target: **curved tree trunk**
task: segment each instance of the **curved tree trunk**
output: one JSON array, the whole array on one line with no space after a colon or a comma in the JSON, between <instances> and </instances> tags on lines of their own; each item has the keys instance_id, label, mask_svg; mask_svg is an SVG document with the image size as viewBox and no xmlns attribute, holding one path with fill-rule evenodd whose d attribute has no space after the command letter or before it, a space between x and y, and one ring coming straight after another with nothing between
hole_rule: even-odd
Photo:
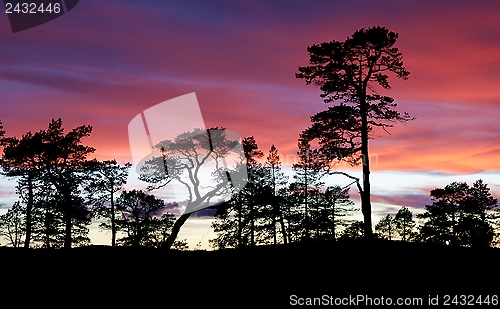
<instances>
[{"instance_id":1,"label":"curved tree trunk","mask_svg":"<svg viewBox=\"0 0 500 309\"><path fill-rule=\"evenodd\" d=\"M174 243L179 233L182 226L190 216L193 213L189 212L191 213L185 213L182 215L176 220L172 229L172 232L162 246L162 248L166 249L170 249Z\"/></svg>"}]
</instances>

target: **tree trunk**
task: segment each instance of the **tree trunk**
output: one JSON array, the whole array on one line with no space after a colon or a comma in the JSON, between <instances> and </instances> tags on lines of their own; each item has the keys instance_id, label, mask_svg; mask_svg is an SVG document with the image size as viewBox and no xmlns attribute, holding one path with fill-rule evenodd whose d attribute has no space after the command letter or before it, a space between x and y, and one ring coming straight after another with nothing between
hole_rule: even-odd
<instances>
[{"instance_id":1,"label":"tree trunk","mask_svg":"<svg viewBox=\"0 0 500 309\"><path fill-rule=\"evenodd\" d=\"M115 209L113 191L113 187L111 187L111 226L112 238L111 243L112 247L115 247L116 245L116 235L115 216Z\"/></svg>"},{"instance_id":2,"label":"tree trunk","mask_svg":"<svg viewBox=\"0 0 500 309\"><path fill-rule=\"evenodd\" d=\"M284 221L283 213L280 209L279 213L279 217L281 228L281 230L283 237L284 244L286 244L288 243L287 236L286 227Z\"/></svg>"},{"instance_id":3,"label":"tree trunk","mask_svg":"<svg viewBox=\"0 0 500 309\"><path fill-rule=\"evenodd\" d=\"M31 172L28 172L28 199L26 211L26 232L25 239L24 248L29 248L30 244L32 227L32 221L33 197L33 181Z\"/></svg>"},{"instance_id":4,"label":"tree trunk","mask_svg":"<svg viewBox=\"0 0 500 309\"><path fill-rule=\"evenodd\" d=\"M71 228L72 226L71 221L71 217L69 213L69 210L66 210L65 213L65 233L64 244L64 248L68 249L71 248L72 244L71 235Z\"/></svg>"},{"instance_id":5,"label":"tree trunk","mask_svg":"<svg viewBox=\"0 0 500 309\"><path fill-rule=\"evenodd\" d=\"M364 237L367 239L371 239L373 235L371 218L370 183L369 177L370 175L369 155L368 150L368 128L366 99L365 95L360 95L360 108L362 124L361 133L362 144L361 147L361 152L363 168L363 189L361 201L361 205L364 221Z\"/></svg>"},{"instance_id":6,"label":"tree trunk","mask_svg":"<svg viewBox=\"0 0 500 309\"><path fill-rule=\"evenodd\" d=\"M286 206L287 214L286 212L287 225L287 229L288 231L287 236L288 240L290 243L293 242L293 233L292 228L290 223L292 215L291 214L291 210L290 201L286 201Z\"/></svg>"},{"instance_id":7,"label":"tree trunk","mask_svg":"<svg viewBox=\"0 0 500 309\"><path fill-rule=\"evenodd\" d=\"M287 244L287 237L286 228L284 222L283 213L281 210L280 205L276 197L276 183L274 165L272 166L273 170L273 197L275 210L276 213L274 218L279 217L280 227L281 225L281 231L283 236L283 240L284 244ZM274 228L274 239L276 245L276 220L273 221L275 221Z\"/></svg>"},{"instance_id":8,"label":"tree trunk","mask_svg":"<svg viewBox=\"0 0 500 309\"><path fill-rule=\"evenodd\" d=\"M304 193L305 197L304 201L305 209L305 216L304 220L305 220L304 224L305 230L305 239L309 239L309 231L308 212L308 187L307 170L307 166L308 162L306 162L306 165L304 170L305 172L305 191Z\"/></svg>"},{"instance_id":9,"label":"tree trunk","mask_svg":"<svg viewBox=\"0 0 500 309\"><path fill-rule=\"evenodd\" d=\"M45 245L47 249L50 249L50 223L49 212L48 205L45 212Z\"/></svg>"},{"instance_id":10,"label":"tree trunk","mask_svg":"<svg viewBox=\"0 0 500 309\"><path fill-rule=\"evenodd\" d=\"M193 213L189 212L191 213L185 213L178 218L175 222L171 233L163 245L162 248L169 249L171 248L177 238L178 235L182 226L190 216Z\"/></svg>"},{"instance_id":11,"label":"tree trunk","mask_svg":"<svg viewBox=\"0 0 500 309\"><path fill-rule=\"evenodd\" d=\"M252 195L249 200L250 208L250 227L251 225L250 233L251 243L251 247L254 247L255 245L255 216L254 211L253 188L252 189Z\"/></svg>"},{"instance_id":12,"label":"tree trunk","mask_svg":"<svg viewBox=\"0 0 500 309\"><path fill-rule=\"evenodd\" d=\"M407 229L406 224L406 219L403 219L403 241L406 242L406 227Z\"/></svg>"},{"instance_id":13,"label":"tree trunk","mask_svg":"<svg viewBox=\"0 0 500 309\"><path fill-rule=\"evenodd\" d=\"M250 221L251 225L250 236L251 240L250 238L251 247L254 247L255 245L255 226L254 209L253 202L251 202L250 209Z\"/></svg>"},{"instance_id":14,"label":"tree trunk","mask_svg":"<svg viewBox=\"0 0 500 309\"><path fill-rule=\"evenodd\" d=\"M333 241L336 241L336 237L335 230L336 232L335 219L335 210L336 202L334 201L331 211L332 212L331 229L332 237Z\"/></svg>"},{"instance_id":15,"label":"tree trunk","mask_svg":"<svg viewBox=\"0 0 500 309\"><path fill-rule=\"evenodd\" d=\"M456 210L455 207L457 206L452 204L451 206L452 208L452 213L451 211L452 218L451 235L452 233L451 238L450 245L455 245L456 243Z\"/></svg>"},{"instance_id":16,"label":"tree trunk","mask_svg":"<svg viewBox=\"0 0 500 309\"><path fill-rule=\"evenodd\" d=\"M272 172L273 193L272 196L272 214L273 218L272 222L273 234L273 241L275 245L277 244L277 240L276 221L277 211L276 207L275 190L275 175L274 164L271 164Z\"/></svg>"},{"instance_id":17,"label":"tree trunk","mask_svg":"<svg viewBox=\"0 0 500 309\"><path fill-rule=\"evenodd\" d=\"M277 239L276 222L277 224L276 215L276 206L274 205L272 205L272 226L273 240L273 244L276 245L277 243Z\"/></svg>"},{"instance_id":18,"label":"tree trunk","mask_svg":"<svg viewBox=\"0 0 500 309\"><path fill-rule=\"evenodd\" d=\"M138 247L140 246L140 242L142 237L142 233L141 226L143 222L137 216L136 221L134 235L133 241L132 244L133 247Z\"/></svg>"},{"instance_id":19,"label":"tree trunk","mask_svg":"<svg viewBox=\"0 0 500 309\"><path fill-rule=\"evenodd\" d=\"M242 207L241 200L238 198L236 201L237 212L238 220L237 242L237 247L241 247L242 245Z\"/></svg>"},{"instance_id":20,"label":"tree trunk","mask_svg":"<svg viewBox=\"0 0 500 309\"><path fill-rule=\"evenodd\" d=\"M71 219L72 215L71 211L72 207L72 201L70 193L65 192L64 197L64 215L65 227L64 248L66 249L70 249L72 245L72 236L71 238L72 223Z\"/></svg>"}]
</instances>

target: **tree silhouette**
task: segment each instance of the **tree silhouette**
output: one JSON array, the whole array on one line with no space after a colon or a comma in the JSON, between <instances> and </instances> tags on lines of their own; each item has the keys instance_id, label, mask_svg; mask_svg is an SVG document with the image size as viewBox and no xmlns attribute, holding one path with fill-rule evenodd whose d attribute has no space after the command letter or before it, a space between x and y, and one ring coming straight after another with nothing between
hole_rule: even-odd
<instances>
[{"instance_id":1,"label":"tree silhouette","mask_svg":"<svg viewBox=\"0 0 500 309\"><path fill-rule=\"evenodd\" d=\"M394 220L396 231L402 239L402 241L408 241L408 239L414 236L413 231L417 223L413 219L413 215L411 211L407 207L403 206L397 213Z\"/></svg>"},{"instance_id":2,"label":"tree silhouette","mask_svg":"<svg viewBox=\"0 0 500 309\"><path fill-rule=\"evenodd\" d=\"M32 223L32 216L34 201L34 193L36 182L41 175L41 170L43 167L41 160L41 155L43 150L41 134L28 132L20 140L14 137L3 138L2 143L4 150L1 161L3 175L10 177L14 177L18 178L18 191L21 193L27 190L26 207L26 231L24 244L25 248L29 248L31 239Z\"/></svg>"},{"instance_id":3,"label":"tree silhouette","mask_svg":"<svg viewBox=\"0 0 500 309\"><path fill-rule=\"evenodd\" d=\"M497 204L497 199L493 198L489 192L489 188L479 179L471 188L464 182L454 182L442 188L438 188L431 190L430 195L434 201L432 205L425 205L426 212L416 216L426 220L424 224L420 229L420 239L427 242L435 242L443 244L470 246L488 246L492 240L494 235L491 223L488 219L488 211L494 209Z\"/></svg>"},{"instance_id":4,"label":"tree silhouette","mask_svg":"<svg viewBox=\"0 0 500 309\"><path fill-rule=\"evenodd\" d=\"M425 205L426 212L417 216L421 218L427 219L424 225L421 227L420 236L428 242L436 242L442 244L459 245L458 234L458 220L461 215L463 210L462 206L462 202L466 197L466 193L468 189L468 185L463 182L454 182L442 188L438 188L431 190L430 195L434 201L432 205Z\"/></svg>"},{"instance_id":5,"label":"tree silhouette","mask_svg":"<svg viewBox=\"0 0 500 309\"><path fill-rule=\"evenodd\" d=\"M221 204L216 209L216 213L214 214L215 220L212 222L211 227L216 235L216 238L209 240L209 243L212 248L216 249L237 248L247 244L242 240L250 233L248 230L248 217L248 213L242 213L243 205L240 204L239 196L237 193L231 200Z\"/></svg>"},{"instance_id":6,"label":"tree silhouette","mask_svg":"<svg viewBox=\"0 0 500 309\"><path fill-rule=\"evenodd\" d=\"M473 214L480 218L481 222L486 223L488 219L488 211L493 210L497 207L498 203L497 199L492 197L490 190L484 182L480 178L469 188L468 192L468 197L467 202L464 206L467 213Z\"/></svg>"},{"instance_id":7,"label":"tree silhouette","mask_svg":"<svg viewBox=\"0 0 500 309\"><path fill-rule=\"evenodd\" d=\"M278 194L278 189L285 186L287 182L287 178L281 170L281 163L277 148L273 144L266 159L265 164L268 170L267 175L269 179L270 195L268 198L268 204L270 204L270 213L269 217L271 217L271 232L273 236L273 244L278 244L276 227L279 222L282 237L285 244L287 243L287 235L283 211L282 210L282 204L280 196Z\"/></svg>"},{"instance_id":8,"label":"tree silhouette","mask_svg":"<svg viewBox=\"0 0 500 309\"><path fill-rule=\"evenodd\" d=\"M311 202L317 201L320 196L321 188L324 184L321 180L324 174L324 165L318 157L318 152L314 150L311 150L308 141L299 138L298 146L299 150L297 153L299 158L299 162L294 164L292 167L296 174L294 176L295 182L290 185L291 193L297 196L296 202L303 206L303 220L301 220L304 233L300 238L309 239L312 226L310 215Z\"/></svg>"},{"instance_id":9,"label":"tree silhouette","mask_svg":"<svg viewBox=\"0 0 500 309\"><path fill-rule=\"evenodd\" d=\"M475 182L469 188L467 192L468 196L463 205L464 211L464 215L460 222L461 238L462 245L477 247L488 247L493 239L494 235L493 222L495 215L491 211L496 209L499 201L491 195L490 190L484 182L480 179Z\"/></svg>"},{"instance_id":10,"label":"tree silhouette","mask_svg":"<svg viewBox=\"0 0 500 309\"><path fill-rule=\"evenodd\" d=\"M95 177L92 184L88 189L92 190L91 195L95 193L99 195L96 199L94 210L94 212L98 218L108 219L110 224L105 223L101 227L111 230L111 244L114 248L116 244L116 233L117 231L115 223L115 194L123 189L123 185L126 184L129 168L133 165L130 163L126 163L122 166L115 160L100 161L94 160L89 163L89 166L94 172Z\"/></svg>"},{"instance_id":11,"label":"tree silhouette","mask_svg":"<svg viewBox=\"0 0 500 309\"><path fill-rule=\"evenodd\" d=\"M259 205L265 198L269 188L262 182L266 174L266 172L262 164L258 160L264 157L264 153L259 148L253 136L243 139L242 143L248 174L248 182L244 188L239 192L237 201L241 204L238 210L240 214L247 212L248 216L249 229L248 234L249 241L250 246L256 246L257 223L261 215ZM238 218L239 233L240 245L243 240L247 244L246 236L242 235L243 228L246 224L246 222L241 220L241 216L239 214Z\"/></svg>"},{"instance_id":12,"label":"tree silhouette","mask_svg":"<svg viewBox=\"0 0 500 309\"><path fill-rule=\"evenodd\" d=\"M392 240L393 235L395 232L395 225L394 218L389 214L388 213L385 217L381 218L379 222L376 224L375 229L377 231L378 235L380 238Z\"/></svg>"},{"instance_id":13,"label":"tree silhouette","mask_svg":"<svg viewBox=\"0 0 500 309\"><path fill-rule=\"evenodd\" d=\"M50 121L48 130L43 130L37 133L42 142L40 157L40 163L43 168L41 177L52 185L59 195L58 204L63 214L65 230L64 231L64 248L71 248L72 242L72 230L75 223L79 223L90 224L91 217L91 213L82 197L81 193L85 185L89 185L91 179L88 160L86 158L88 154L95 152L94 148L82 145L81 139L90 135L92 131L92 126L80 126L65 134L62 125L62 119ZM81 242L82 238L75 238L74 241Z\"/></svg>"},{"instance_id":14,"label":"tree silhouette","mask_svg":"<svg viewBox=\"0 0 500 309\"><path fill-rule=\"evenodd\" d=\"M340 239L359 239L364 237L364 222L362 221L354 220L348 227L343 230L341 234Z\"/></svg>"},{"instance_id":15,"label":"tree silhouette","mask_svg":"<svg viewBox=\"0 0 500 309\"><path fill-rule=\"evenodd\" d=\"M224 202L216 208L215 216L216 220L211 225L217 235L215 239L209 241L212 247L218 249L229 248L233 248L250 245L255 246L258 242L258 228L259 220L262 215L260 203L269 198L269 186L264 181L267 174L265 168L259 160L263 158L264 154L259 148L253 136L243 138L242 143L244 158L248 173L247 184L237 193L232 196L231 200Z\"/></svg>"},{"instance_id":16,"label":"tree silhouette","mask_svg":"<svg viewBox=\"0 0 500 309\"><path fill-rule=\"evenodd\" d=\"M163 200L139 190L134 190L130 191L123 191L118 199L117 206L117 211L120 215L116 221L117 229L127 234L118 241L127 246L152 246L156 247L162 244L165 240L162 236L168 236L168 231L172 228L174 221L174 216L167 213L161 216L158 214L165 208L165 204Z\"/></svg>"},{"instance_id":17,"label":"tree silhouette","mask_svg":"<svg viewBox=\"0 0 500 309\"><path fill-rule=\"evenodd\" d=\"M172 228L175 222L175 215L171 213L166 212L160 217L155 216L150 219L147 226L145 231L147 236L144 240L144 245L148 247L160 248L164 245L171 233ZM187 240L176 240L172 246L172 248L179 250L188 250Z\"/></svg>"},{"instance_id":18,"label":"tree silhouette","mask_svg":"<svg viewBox=\"0 0 500 309\"><path fill-rule=\"evenodd\" d=\"M207 130L198 129L180 134L173 140L164 140L155 145L156 149L160 151L160 155L145 161L141 168L140 179L150 183L150 188L155 189L163 187L175 180L183 186L187 193L187 203L185 211L175 222L171 234L162 247L171 248L182 226L193 213L211 206L212 199L225 194L231 194L233 188L241 189L242 182L234 182L245 178L243 174L244 158L233 152L233 148L237 147L239 141L231 136L224 128L215 127ZM202 185L202 171L204 167L211 169L211 184ZM231 170L225 166L225 159L232 156L236 163L236 167ZM231 174L243 177L230 178Z\"/></svg>"},{"instance_id":19,"label":"tree silhouette","mask_svg":"<svg viewBox=\"0 0 500 309\"><path fill-rule=\"evenodd\" d=\"M399 35L382 27L373 27L367 29L361 28L343 42L335 40L314 45L308 47L310 66L300 67L296 77L305 80L307 84L315 84L319 86L325 103L338 102L336 105L311 117L313 125L303 132L304 138L311 140L318 139L321 152L330 163L339 160L346 160L352 164L359 164L361 159L363 166L363 188L361 192L362 210L364 217L364 223L365 237L372 237L370 190L370 169L368 141L374 127L379 127L385 130L392 126L391 122L399 121L403 122L414 119L406 113L402 115L395 110L396 104L391 97L378 95L376 89L376 85L386 89L391 89L386 72L393 72L398 78L407 79L409 73L403 66L402 55L394 45Z\"/></svg>"},{"instance_id":20,"label":"tree silhouette","mask_svg":"<svg viewBox=\"0 0 500 309\"><path fill-rule=\"evenodd\" d=\"M316 234L314 238L321 240L331 240L333 241L337 239L337 234L340 228L346 228L352 223L347 217L351 216L353 212L357 210L354 206L354 202L349 198L349 188L347 187L343 188L339 186L328 186L325 191L320 191L320 198L312 213L313 224Z\"/></svg>"},{"instance_id":21,"label":"tree silhouette","mask_svg":"<svg viewBox=\"0 0 500 309\"><path fill-rule=\"evenodd\" d=\"M49 182L40 181L35 188L34 193L33 226L33 241L35 242L35 246L46 248L58 248L64 246L64 218L61 207L61 200L60 195ZM21 195L23 199L25 198Z\"/></svg>"},{"instance_id":22,"label":"tree silhouette","mask_svg":"<svg viewBox=\"0 0 500 309\"><path fill-rule=\"evenodd\" d=\"M12 247L19 247L22 243L22 238L25 233L25 222L26 210L19 202L15 202L12 207L8 210L6 214L0 216L0 235L5 237L10 243Z\"/></svg>"},{"instance_id":23,"label":"tree silhouette","mask_svg":"<svg viewBox=\"0 0 500 309\"><path fill-rule=\"evenodd\" d=\"M321 168L316 168L317 160L309 160L307 166L303 160L295 165L296 174L294 177L295 181L286 188L286 178L278 168L280 164L276 148L272 147L269 155L264 166L255 159L263 157L253 138L247 138L243 140L249 174L249 182L232 200L217 207L216 220L212 225L218 237L210 242L213 247L217 249L240 246L245 243L249 245L279 243L282 237L283 243L297 241L309 238L314 231L313 239L326 239L335 238L335 227L344 222L341 218L346 215L352 205L348 198L347 190L331 186L326 192L322 191L320 179ZM278 224L281 228L281 236L277 230Z\"/></svg>"}]
</instances>

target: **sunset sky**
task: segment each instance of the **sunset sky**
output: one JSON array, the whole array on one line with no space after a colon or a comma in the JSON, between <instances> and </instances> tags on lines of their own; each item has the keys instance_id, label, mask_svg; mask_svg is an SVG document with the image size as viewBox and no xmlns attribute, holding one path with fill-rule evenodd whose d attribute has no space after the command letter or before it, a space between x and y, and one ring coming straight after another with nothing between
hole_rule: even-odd
<instances>
[{"instance_id":1,"label":"sunset sky","mask_svg":"<svg viewBox=\"0 0 500 309\"><path fill-rule=\"evenodd\" d=\"M408 111L417 120L398 125L370 142L372 158L372 187L375 224L380 215L396 212L403 204L417 211L429 202L429 190L456 181L472 182L481 178L489 185L495 197L500 197L500 39L499 2L495 1L284 1L224 1L82 0L71 12L49 23L13 34L6 14L0 14L0 89L1 119L8 136L20 136L28 131L44 130L52 118L62 118L66 130L85 124L94 126L93 134L83 142L97 149L95 156L99 159L116 159L121 162L131 161L127 128L130 121L143 110L169 99L195 91L206 126L222 126L237 132L243 137L254 136L260 148L266 152L275 144L287 165L293 163L299 133L310 124L309 116L327 108L319 96L319 89L295 78L297 68L308 64L307 46L331 40L344 40L356 30L380 25L400 34L397 44L403 55L404 65L411 74L406 82L390 75L389 81L394 88L383 93L395 98L399 111ZM203 238L204 244L211 233L207 221L192 220L180 236L188 235L192 247ZM3 181L1 191L7 205L14 196L11 182ZM331 185L346 183L342 178L331 178ZM360 167L351 171L353 175L361 176ZM354 186L350 196L358 198Z\"/></svg>"}]
</instances>

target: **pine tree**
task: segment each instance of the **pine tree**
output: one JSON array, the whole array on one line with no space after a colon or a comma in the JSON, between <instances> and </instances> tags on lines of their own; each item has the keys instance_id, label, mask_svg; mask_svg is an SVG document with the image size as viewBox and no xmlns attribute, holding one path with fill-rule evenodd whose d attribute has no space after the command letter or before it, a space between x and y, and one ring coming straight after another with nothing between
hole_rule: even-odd
<instances>
[{"instance_id":1,"label":"pine tree","mask_svg":"<svg viewBox=\"0 0 500 309\"><path fill-rule=\"evenodd\" d=\"M25 233L26 209L19 202L15 202L11 208L7 210L6 214L0 216L0 236L4 236L9 242L12 247L20 247L22 244L22 239Z\"/></svg>"},{"instance_id":2,"label":"pine tree","mask_svg":"<svg viewBox=\"0 0 500 309\"><path fill-rule=\"evenodd\" d=\"M395 225L394 218L389 214L388 213L385 217L381 218L379 222L376 224L375 229L377 231L378 235L380 238L392 240L392 238L395 232Z\"/></svg>"},{"instance_id":3,"label":"pine tree","mask_svg":"<svg viewBox=\"0 0 500 309\"><path fill-rule=\"evenodd\" d=\"M1 161L2 169L2 174L8 177L14 177L18 179L18 184L17 188L19 193L24 193L26 197L25 201L26 207L26 229L24 244L24 248L29 248L32 236L32 216L34 205L34 192L37 182L41 176L41 171L43 168L41 160L42 145L42 141L40 133L33 134L28 131L20 140L14 137L4 138L1 139L4 150ZM2 137L4 131L0 131Z\"/></svg>"},{"instance_id":4,"label":"pine tree","mask_svg":"<svg viewBox=\"0 0 500 309\"><path fill-rule=\"evenodd\" d=\"M380 86L384 89L390 89L387 72L393 72L398 78L407 79L410 73L403 67L402 55L394 45L398 37L397 33L392 32L383 27L374 27L366 29L362 28L344 41L333 41L312 45L307 48L310 58L310 66L300 67L296 77L305 80L306 84L314 84L320 86L321 96L327 104L334 102L337 104L311 117L313 123L311 127L305 130L304 134L310 140L318 139L321 153L325 155L326 161L346 160L354 164L358 164L362 161L363 169L363 187L361 192L362 208L364 219L365 236L370 238L372 234L370 191L370 166L368 141L374 127L386 129L392 126L391 122L398 121L403 122L415 119L406 114L402 115L395 110L396 105L391 97L379 95L374 86Z\"/></svg>"},{"instance_id":5,"label":"pine tree","mask_svg":"<svg viewBox=\"0 0 500 309\"><path fill-rule=\"evenodd\" d=\"M417 223L413 219L413 215L411 211L407 207L403 206L397 213L394 220L396 231L399 235L403 241L407 241L414 236L414 229Z\"/></svg>"},{"instance_id":6,"label":"pine tree","mask_svg":"<svg viewBox=\"0 0 500 309\"><path fill-rule=\"evenodd\" d=\"M90 224L91 213L85 200L80 195L89 178L89 173L86 156L96 149L81 144L81 139L91 134L92 126L80 126L65 134L62 125L62 119L50 121L48 130L42 130L35 133L28 132L20 140L14 137L3 138L4 153L1 161L4 175L11 177L18 177L18 193L23 196L23 201L26 205L26 235L24 246L28 248L31 242L33 227L33 218L35 210L35 196L42 186L44 191L57 192L58 196L56 200L57 210L63 214L65 227L64 232L64 246L69 249L74 241L80 244L88 243L88 238L84 235L88 229L84 226Z\"/></svg>"},{"instance_id":7,"label":"pine tree","mask_svg":"<svg viewBox=\"0 0 500 309\"><path fill-rule=\"evenodd\" d=\"M329 186L323 194L325 202L328 206L325 208L325 212L329 214L329 216L325 218L327 220L322 222L327 228L324 232L330 236L326 239L332 240L336 240L340 230L345 228L351 224L352 220L348 219L348 217L352 216L355 211L359 210L354 207L354 203L349 196L349 187L343 188L339 186Z\"/></svg>"},{"instance_id":8,"label":"pine tree","mask_svg":"<svg viewBox=\"0 0 500 309\"><path fill-rule=\"evenodd\" d=\"M146 193L140 190L134 190L130 191L123 191L118 198L116 207L119 219L116 220L117 230L124 232L127 235L117 240L118 242L126 246L132 246L136 247L143 246L159 246L164 243L171 233L167 232L172 228L175 221L173 215L166 215L162 217L160 213L165 207L164 201ZM163 234L166 238L161 237Z\"/></svg>"},{"instance_id":9,"label":"pine tree","mask_svg":"<svg viewBox=\"0 0 500 309\"><path fill-rule=\"evenodd\" d=\"M122 165L113 160L101 161L94 160L94 161L89 162L89 167L92 171L94 176L91 182L91 185L86 188L87 191L93 201L93 209L97 218L107 219L100 227L111 230L111 244L114 248L116 244L116 231L117 233L116 222L115 195L122 190L127 181L128 169L132 166L131 163L126 163Z\"/></svg>"},{"instance_id":10,"label":"pine tree","mask_svg":"<svg viewBox=\"0 0 500 309\"><path fill-rule=\"evenodd\" d=\"M64 247L70 249L74 240L81 244L85 240L83 235L87 229L83 226L90 224L91 218L91 213L86 202L82 199L81 195L84 186L88 184L90 170L89 172L87 156L95 151L94 148L82 145L81 139L90 135L92 131L92 126L80 126L65 134L62 125L62 119L52 120L47 130L43 130L37 133L42 141L42 150L40 156L40 162L43 167L41 178L46 182L49 182L58 193L60 198L58 205L63 215L65 228L64 233ZM75 228L77 233L73 240L72 233Z\"/></svg>"},{"instance_id":11,"label":"pine tree","mask_svg":"<svg viewBox=\"0 0 500 309\"><path fill-rule=\"evenodd\" d=\"M324 184L321 180L322 176L324 175L322 162L319 160L318 152L310 149L310 146L305 139L299 139L298 145L299 151L298 150L299 162L293 165L293 168L296 173L293 177L295 181L290 186L291 190L296 197L303 209L303 221L302 219L303 234L301 238L306 240L310 238L310 231L313 227L311 219L311 209L315 207L320 197L321 188Z\"/></svg>"},{"instance_id":12,"label":"pine tree","mask_svg":"<svg viewBox=\"0 0 500 309\"><path fill-rule=\"evenodd\" d=\"M278 240L277 226L279 221L281 233L281 237L284 243L287 244L287 235L283 211L282 209L283 205L281 197L278 193L278 190L286 186L288 177L281 171L281 163L277 148L273 144L270 149L269 154L266 159L265 166L267 169L267 181L263 181L269 186L269 195L267 203L268 205L267 217L270 218L270 231L273 237L273 244L277 244Z\"/></svg>"},{"instance_id":13,"label":"pine tree","mask_svg":"<svg viewBox=\"0 0 500 309\"><path fill-rule=\"evenodd\" d=\"M247 169L247 185L235 194L233 194L231 199L221 204L217 207L215 216L216 220L212 223L212 227L217 235L217 238L209 241L212 247L217 249L232 248L244 246L254 246L258 244L260 231L259 227L262 207L260 205L266 192L262 189L265 170L262 164L259 160L263 158L264 154L259 148L253 136L243 138L242 143L245 162Z\"/></svg>"},{"instance_id":14,"label":"pine tree","mask_svg":"<svg viewBox=\"0 0 500 309\"><path fill-rule=\"evenodd\" d=\"M360 239L364 237L364 223L365 222L357 220L353 220L350 225L345 228L342 232L340 238L341 240L348 239Z\"/></svg>"},{"instance_id":15,"label":"pine tree","mask_svg":"<svg viewBox=\"0 0 500 309\"><path fill-rule=\"evenodd\" d=\"M431 191L431 196L434 200L433 205L426 205L426 212L417 216L417 217L425 219L424 225L420 227L420 239L427 242L434 242L445 244L468 246L478 246L480 247L489 246L494 236L490 211L494 210L497 205L497 199L493 198L486 185L479 179L471 188L464 182L454 182L442 188L437 188Z\"/></svg>"}]
</instances>

